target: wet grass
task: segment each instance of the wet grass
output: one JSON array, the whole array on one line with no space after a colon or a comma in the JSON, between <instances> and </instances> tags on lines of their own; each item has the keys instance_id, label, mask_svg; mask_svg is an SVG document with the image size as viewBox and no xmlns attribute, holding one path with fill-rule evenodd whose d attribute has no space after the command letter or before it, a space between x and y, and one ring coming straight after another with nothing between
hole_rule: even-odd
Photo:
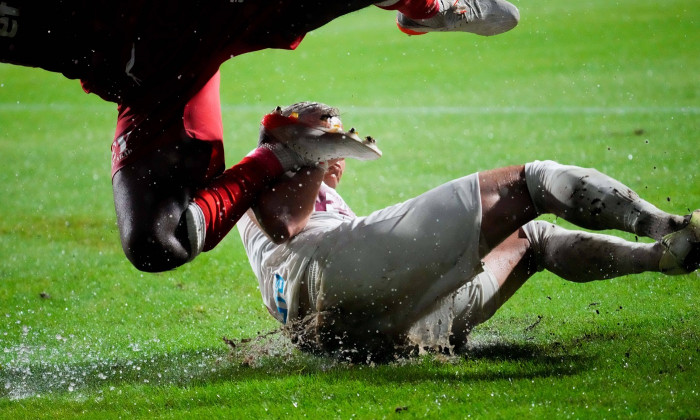
<instances>
[{"instance_id":1,"label":"wet grass","mask_svg":"<svg viewBox=\"0 0 700 420\"><path fill-rule=\"evenodd\" d=\"M109 176L109 149L116 107L82 93L78 84L44 72L0 65L0 378L0 418L84 418L305 417L352 418L418 417L699 418L700 310L696 304L700 289L697 275L668 278L646 275L576 286L545 273L536 276L488 322L475 330L469 351L459 358L429 355L380 366L351 365L298 353L279 334L242 342L278 328L263 306L236 233L230 236L218 248L177 271L155 275L136 272L123 257L115 224ZM521 3L522 25L510 34L488 39L452 34L408 38L394 30L390 15L371 9L349 16L307 36L297 52L271 51L240 57L222 66L227 160L231 165L254 146L260 115L277 105L311 98L340 106L346 123L378 138L385 155L378 163L351 162L341 192L359 214L405 199L445 181L479 170L537 159L551 159L599 169L618 178L664 210L683 214L700 205L698 122L700 15L690 0L662 2L597 0L579 4L556 2ZM224 335L238 344L233 350L221 340Z\"/></svg>"}]
</instances>

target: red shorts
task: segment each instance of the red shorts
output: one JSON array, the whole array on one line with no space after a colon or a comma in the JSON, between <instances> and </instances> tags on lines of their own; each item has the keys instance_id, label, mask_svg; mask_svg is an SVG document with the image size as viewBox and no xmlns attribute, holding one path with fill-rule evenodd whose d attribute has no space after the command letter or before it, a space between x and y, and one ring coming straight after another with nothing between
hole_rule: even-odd
<instances>
[{"instance_id":1,"label":"red shorts","mask_svg":"<svg viewBox=\"0 0 700 420\"><path fill-rule=\"evenodd\" d=\"M111 145L112 159L112 176L124 166L139 159L145 154L160 146L186 137L210 143L212 151L209 166L204 178L209 179L223 171L225 166L223 143L223 127L219 92L220 76L218 71L183 107L174 102L166 103L151 112L139 112L126 105L120 105L115 137Z\"/></svg>"}]
</instances>

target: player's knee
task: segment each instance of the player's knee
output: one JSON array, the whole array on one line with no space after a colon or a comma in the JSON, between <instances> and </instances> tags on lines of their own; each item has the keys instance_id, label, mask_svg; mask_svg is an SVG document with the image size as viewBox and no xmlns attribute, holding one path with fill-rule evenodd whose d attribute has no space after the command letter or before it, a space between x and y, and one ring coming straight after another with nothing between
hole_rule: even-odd
<instances>
[{"instance_id":1,"label":"player's knee","mask_svg":"<svg viewBox=\"0 0 700 420\"><path fill-rule=\"evenodd\" d=\"M149 272L160 272L173 269L183 264L189 259L186 251L176 239L173 234L165 235L161 232L145 229L130 232L122 237L122 244L124 252L129 261L140 271Z\"/></svg>"}]
</instances>

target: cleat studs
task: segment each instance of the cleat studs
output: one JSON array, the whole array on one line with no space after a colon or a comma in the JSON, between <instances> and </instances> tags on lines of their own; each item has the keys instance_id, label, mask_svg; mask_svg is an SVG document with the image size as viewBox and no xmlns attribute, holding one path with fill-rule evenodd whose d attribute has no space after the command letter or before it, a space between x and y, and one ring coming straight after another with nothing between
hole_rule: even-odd
<instances>
[{"instance_id":1,"label":"cleat studs","mask_svg":"<svg viewBox=\"0 0 700 420\"><path fill-rule=\"evenodd\" d=\"M351 127L349 131L350 134L354 134L356 133L356 129L353 127Z\"/></svg>"},{"instance_id":2,"label":"cleat studs","mask_svg":"<svg viewBox=\"0 0 700 420\"><path fill-rule=\"evenodd\" d=\"M369 136L366 136L365 140L369 143L375 143L376 141L373 137Z\"/></svg>"},{"instance_id":3,"label":"cleat studs","mask_svg":"<svg viewBox=\"0 0 700 420\"><path fill-rule=\"evenodd\" d=\"M274 111L275 113L280 114L282 113L282 109L281 106L277 106Z\"/></svg>"}]
</instances>

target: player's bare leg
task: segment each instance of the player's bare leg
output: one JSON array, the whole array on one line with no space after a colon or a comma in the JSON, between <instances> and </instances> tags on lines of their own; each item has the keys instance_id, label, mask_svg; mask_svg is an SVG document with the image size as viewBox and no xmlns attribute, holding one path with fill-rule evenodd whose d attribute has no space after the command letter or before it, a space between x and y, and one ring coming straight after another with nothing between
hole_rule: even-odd
<instances>
[{"instance_id":1,"label":"player's bare leg","mask_svg":"<svg viewBox=\"0 0 700 420\"><path fill-rule=\"evenodd\" d=\"M613 236L566 229L544 221L533 221L509 236L484 257L484 272L476 276L492 276L498 283L498 292L481 304L481 308L460 307L459 303L466 300L454 299L456 315L452 325L451 341L453 345L460 346L465 344L469 333L473 327L487 320L533 275L537 272L545 270L553 273L565 280L577 283L611 279L623 276L648 272L660 272L660 262L666 248L659 242L643 243L626 241Z\"/></svg>"},{"instance_id":2,"label":"player's bare leg","mask_svg":"<svg viewBox=\"0 0 700 420\"><path fill-rule=\"evenodd\" d=\"M490 252L483 260L486 267L498 280L501 303L507 301L524 283L534 273L545 270L551 272L568 281L579 283L608 279L646 272L659 272L659 263L665 249L660 242L644 243L627 241L614 236L566 229L545 221L533 221L520 228Z\"/></svg>"},{"instance_id":3,"label":"player's bare leg","mask_svg":"<svg viewBox=\"0 0 700 420\"><path fill-rule=\"evenodd\" d=\"M494 247L521 226L541 214L551 213L579 226L593 230L616 229L659 240L670 233L678 231L688 224L688 217L674 215L664 212L641 198L628 187L594 169L563 165L550 161L537 161L525 165L496 169L479 173L482 208L482 235L487 249Z\"/></svg>"},{"instance_id":4,"label":"player's bare leg","mask_svg":"<svg viewBox=\"0 0 700 420\"><path fill-rule=\"evenodd\" d=\"M482 257L489 253L497 245L523 225L536 218L538 214L530 196L525 179L524 165L520 165L484 171L478 174L481 199L482 213L481 229L482 241L480 252Z\"/></svg>"},{"instance_id":5,"label":"player's bare leg","mask_svg":"<svg viewBox=\"0 0 700 420\"><path fill-rule=\"evenodd\" d=\"M508 237L488 254L483 259L485 269L493 275L498 282L499 288L499 298L496 304L496 310L505 302L513 296L528 279L538 271L538 265L536 261L535 252L530 241L522 229L519 229Z\"/></svg>"}]
</instances>

